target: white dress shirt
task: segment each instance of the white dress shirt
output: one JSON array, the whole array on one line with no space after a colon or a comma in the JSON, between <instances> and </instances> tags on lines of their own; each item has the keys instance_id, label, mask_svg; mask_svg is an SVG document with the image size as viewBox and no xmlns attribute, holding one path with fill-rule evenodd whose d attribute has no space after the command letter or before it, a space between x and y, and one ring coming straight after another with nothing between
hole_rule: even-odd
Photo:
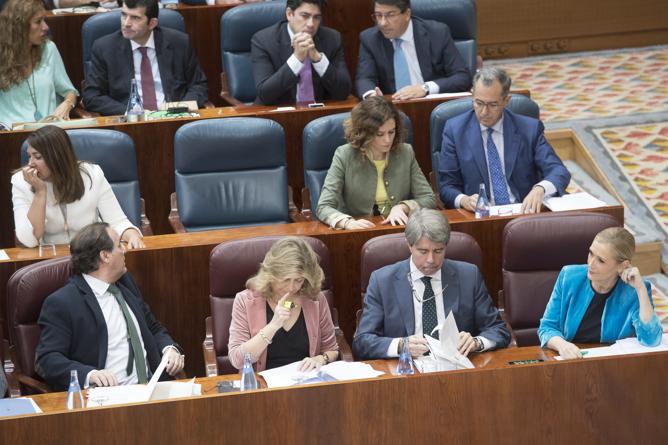
<instances>
[{"instance_id":1,"label":"white dress shirt","mask_svg":"<svg viewBox=\"0 0 668 445\"><path fill-rule=\"evenodd\" d=\"M111 371L116 377L120 385L133 384L139 383L135 365L130 375L126 374L129 354L129 346L127 325L122 311L114 296L108 290L110 284L83 273L83 277L92 290L103 314L107 329L108 345L106 361L104 369ZM139 335L146 364L148 365L144 344L140 329L135 315L128 305L132 320ZM88 388L91 371L86 377L84 386ZM151 372L147 369L147 376Z\"/></svg>"},{"instance_id":2,"label":"white dress shirt","mask_svg":"<svg viewBox=\"0 0 668 445\"><path fill-rule=\"evenodd\" d=\"M493 129L492 137L501 161L501 165L504 176L504 180L508 192L510 203L518 203L517 199L513 194L511 189L508 184L505 169L505 149L503 131L503 116L491 127L480 125L480 129L483 143L483 150L485 157L487 166L487 170L490 186L487 192L491 205L495 205L494 191L492 185L487 148L488 134L488 127ZM557 192L556 187L549 181L543 180L535 184L541 186L545 191L545 197L548 197ZM460 201L468 195L462 193L456 197L454 203L456 208L460 208Z\"/></svg>"},{"instance_id":3,"label":"white dress shirt","mask_svg":"<svg viewBox=\"0 0 668 445\"><path fill-rule=\"evenodd\" d=\"M154 35L152 30L148 40L144 46L147 48L147 54L151 67L154 82L156 97L156 103L159 108L162 103L165 102L165 97L161 79L155 46ZM130 42L132 50L134 67L134 71L139 93L143 101L143 96L141 80L141 64L142 56L139 48L142 46L131 40Z\"/></svg>"},{"instance_id":4,"label":"white dress shirt","mask_svg":"<svg viewBox=\"0 0 668 445\"><path fill-rule=\"evenodd\" d=\"M319 62L310 61L317 74L322 78L327 70L329 66L329 61L326 55L322 52L320 52L321 58ZM286 62L289 67L296 76L298 76L302 69L304 65L293 53ZM295 33L293 32L288 23L287 30L291 41L294 39ZM299 102L299 89L297 89L295 100Z\"/></svg>"}]
</instances>

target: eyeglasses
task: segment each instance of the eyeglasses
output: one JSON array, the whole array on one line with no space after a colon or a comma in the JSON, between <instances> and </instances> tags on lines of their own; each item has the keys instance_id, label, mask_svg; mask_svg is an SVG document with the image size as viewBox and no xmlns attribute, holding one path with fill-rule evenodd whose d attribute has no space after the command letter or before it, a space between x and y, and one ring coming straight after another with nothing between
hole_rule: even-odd
<instances>
[{"instance_id":1,"label":"eyeglasses","mask_svg":"<svg viewBox=\"0 0 668 445\"><path fill-rule=\"evenodd\" d=\"M389 22L394 20L398 17L403 14L403 12L399 12L393 11L392 12L384 13L375 13L371 14L371 19L377 23L380 22L384 19Z\"/></svg>"},{"instance_id":2,"label":"eyeglasses","mask_svg":"<svg viewBox=\"0 0 668 445\"><path fill-rule=\"evenodd\" d=\"M439 292L428 298L424 299L420 298L413 284L412 273L409 271L407 274L407 278L410 286L413 297L417 303L422 304L435 298L439 296L443 295L448 286L446 283Z\"/></svg>"},{"instance_id":3,"label":"eyeglasses","mask_svg":"<svg viewBox=\"0 0 668 445\"><path fill-rule=\"evenodd\" d=\"M491 110L494 111L498 109L498 108L502 106L502 104L498 102L485 102L478 99L473 100L473 105L475 108L482 109L486 107Z\"/></svg>"}]
</instances>

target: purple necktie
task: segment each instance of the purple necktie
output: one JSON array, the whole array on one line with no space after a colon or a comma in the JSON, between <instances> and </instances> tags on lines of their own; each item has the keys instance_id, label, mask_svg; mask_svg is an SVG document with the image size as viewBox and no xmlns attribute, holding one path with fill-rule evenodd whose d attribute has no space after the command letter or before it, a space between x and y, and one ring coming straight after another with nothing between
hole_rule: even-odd
<instances>
[{"instance_id":1,"label":"purple necktie","mask_svg":"<svg viewBox=\"0 0 668 445\"><path fill-rule=\"evenodd\" d=\"M308 55L304 60L304 64L299 74L299 79L297 95L297 102L306 102L310 103L314 102L314 94L312 76L311 61Z\"/></svg>"},{"instance_id":2,"label":"purple necktie","mask_svg":"<svg viewBox=\"0 0 668 445\"><path fill-rule=\"evenodd\" d=\"M142 56L140 66L142 93L142 101L145 109L155 111L158 109L155 89L154 77L153 79L151 64L147 54L147 47L140 47L139 50Z\"/></svg>"}]
</instances>

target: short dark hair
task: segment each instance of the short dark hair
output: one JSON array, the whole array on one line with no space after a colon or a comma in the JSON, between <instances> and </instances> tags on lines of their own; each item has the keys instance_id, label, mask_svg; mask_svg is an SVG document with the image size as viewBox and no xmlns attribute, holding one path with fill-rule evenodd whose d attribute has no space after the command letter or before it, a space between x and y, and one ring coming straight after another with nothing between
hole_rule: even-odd
<instances>
[{"instance_id":1,"label":"short dark hair","mask_svg":"<svg viewBox=\"0 0 668 445\"><path fill-rule=\"evenodd\" d=\"M388 6L394 6L398 7L401 13L405 12L407 9L411 7L410 4L410 0L374 0L375 5L376 4Z\"/></svg>"},{"instance_id":2,"label":"short dark hair","mask_svg":"<svg viewBox=\"0 0 668 445\"><path fill-rule=\"evenodd\" d=\"M319 7L322 14L325 12L327 5L327 0L286 0L286 7L294 11L298 8L304 3L308 3L313 4Z\"/></svg>"},{"instance_id":3,"label":"short dark hair","mask_svg":"<svg viewBox=\"0 0 668 445\"><path fill-rule=\"evenodd\" d=\"M109 225L103 222L98 222L87 225L78 232L71 242L70 247L71 259L74 273L79 274L86 274L98 270L100 258L99 255L101 251L112 251L114 247L113 241L109 235L107 230Z\"/></svg>"},{"instance_id":4,"label":"short dark hair","mask_svg":"<svg viewBox=\"0 0 668 445\"><path fill-rule=\"evenodd\" d=\"M158 0L122 0L125 6L132 9L136 8L141 7L145 8L145 14L149 21L153 18L158 18L159 11Z\"/></svg>"}]
</instances>

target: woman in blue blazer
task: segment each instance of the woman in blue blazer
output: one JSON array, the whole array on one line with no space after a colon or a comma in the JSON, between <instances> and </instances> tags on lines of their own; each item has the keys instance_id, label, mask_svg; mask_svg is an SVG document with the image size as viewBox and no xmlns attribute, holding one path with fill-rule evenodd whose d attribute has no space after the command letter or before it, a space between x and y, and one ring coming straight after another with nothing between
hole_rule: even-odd
<instances>
[{"instance_id":1,"label":"woman in blue blazer","mask_svg":"<svg viewBox=\"0 0 668 445\"><path fill-rule=\"evenodd\" d=\"M590 248L587 265L570 265L563 268L559 275L538 330L541 346L556 350L564 359L581 358L582 354L574 343L612 343L621 338L636 336L643 346L656 346L661 342L662 328L653 307L650 284L642 279L638 269L629 262L635 251L635 240L628 231L620 227L604 229L595 238Z\"/></svg>"}]
</instances>

